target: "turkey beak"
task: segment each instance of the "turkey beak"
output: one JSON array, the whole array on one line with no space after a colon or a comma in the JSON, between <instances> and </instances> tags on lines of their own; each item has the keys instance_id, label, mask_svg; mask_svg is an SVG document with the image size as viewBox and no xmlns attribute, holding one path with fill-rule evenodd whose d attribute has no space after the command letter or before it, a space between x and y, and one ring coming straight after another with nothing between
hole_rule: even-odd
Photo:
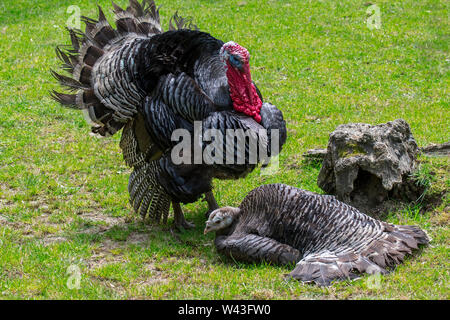
<instances>
[{"instance_id":1,"label":"turkey beak","mask_svg":"<svg viewBox=\"0 0 450 320\"><path fill-rule=\"evenodd\" d=\"M209 232L211 231L207 222L205 229L204 230L204 235L205 235Z\"/></svg>"}]
</instances>

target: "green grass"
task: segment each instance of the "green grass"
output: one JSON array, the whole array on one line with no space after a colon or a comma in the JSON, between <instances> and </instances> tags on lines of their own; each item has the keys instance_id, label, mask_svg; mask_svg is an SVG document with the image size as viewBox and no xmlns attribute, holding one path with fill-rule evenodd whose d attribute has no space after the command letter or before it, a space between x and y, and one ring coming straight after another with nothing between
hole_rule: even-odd
<instances>
[{"instance_id":1,"label":"green grass","mask_svg":"<svg viewBox=\"0 0 450 320\"><path fill-rule=\"evenodd\" d=\"M127 181L130 170L123 162L119 146L120 133L109 139L98 139L89 135L89 128L79 112L62 108L49 98L48 91L57 87L48 70L59 65L54 53L55 45L69 42L64 28L69 15L66 11L70 5L78 4L83 15L96 16L95 1L18 0L0 1L0 299L122 299L141 298L164 299L192 298L197 299L313 299L449 299L449 159L421 158L423 166L417 176L430 185L428 193L445 200L436 207L425 207L421 204L408 206L389 213L387 220L392 223L417 224L426 230L434 241L415 257L408 259L392 273L380 279L381 285L374 288L367 276L352 282L344 282L325 288L285 281L283 277L290 269L265 264L251 265L233 262L218 255L213 244L213 235L203 236L205 202L199 202L185 206L187 218L196 222L196 229L179 234L171 234L168 227L144 224L133 212L128 203ZM246 193L264 183L281 182L320 193L316 181L320 166L301 161L301 154L308 149L326 146L329 133L340 124L350 122L383 123L401 117L408 122L419 145L449 141L449 4L443 1L376 1L381 10L382 28L371 30L366 25L367 16L364 1L220 1L166 0L161 10L163 26L167 26L169 16L178 9L182 16L191 16L200 28L225 41L233 40L247 47L251 54L252 76L265 97L283 111L288 123L289 138L280 158L281 170L272 176L261 176L258 169L242 181L215 181L215 193L220 205L238 205ZM79 289L68 286L74 274L68 268L75 265L79 268L81 277ZM111 18L110 1L102 0L100 3Z\"/></svg>"}]
</instances>

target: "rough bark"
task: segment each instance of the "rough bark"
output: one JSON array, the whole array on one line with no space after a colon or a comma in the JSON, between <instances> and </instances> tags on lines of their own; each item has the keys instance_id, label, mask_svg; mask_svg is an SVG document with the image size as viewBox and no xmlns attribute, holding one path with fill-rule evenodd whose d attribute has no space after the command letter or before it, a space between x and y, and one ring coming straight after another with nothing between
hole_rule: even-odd
<instances>
[{"instance_id":1,"label":"rough bark","mask_svg":"<svg viewBox=\"0 0 450 320\"><path fill-rule=\"evenodd\" d=\"M424 190L409 178L416 166L416 158L419 150L407 122L401 119L397 120L383 124L375 125L360 123L352 123L338 126L335 131L331 133L326 153L318 179L318 186L328 193L336 195L338 199L354 206L364 212L369 213L380 204L389 198L396 198L409 201L413 201L420 197Z\"/></svg>"}]
</instances>

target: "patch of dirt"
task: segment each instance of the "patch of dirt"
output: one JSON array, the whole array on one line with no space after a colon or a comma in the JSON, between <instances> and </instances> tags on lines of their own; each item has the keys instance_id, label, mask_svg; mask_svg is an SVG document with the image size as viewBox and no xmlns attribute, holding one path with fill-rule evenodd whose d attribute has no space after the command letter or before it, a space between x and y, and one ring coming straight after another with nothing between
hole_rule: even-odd
<instances>
[{"instance_id":1,"label":"patch of dirt","mask_svg":"<svg viewBox=\"0 0 450 320\"><path fill-rule=\"evenodd\" d=\"M79 216L85 220L95 222L100 222L100 221L105 223L109 226L111 227L120 224L124 224L125 222L125 218L121 217L114 217L103 214L99 212L91 212L89 213L83 213L79 215Z\"/></svg>"},{"instance_id":2,"label":"patch of dirt","mask_svg":"<svg viewBox=\"0 0 450 320\"><path fill-rule=\"evenodd\" d=\"M15 204L12 201L5 199L0 198L0 210L3 211L4 209L8 207L11 207Z\"/></svg>"},{"instance_id":3,"label":"patch of dirt","mask_svg":"<svg viewBox=\"0 0 450 320\"><path fill-rule=\"evenodd\" d=\"M435 225L444 226L449 226L450 224L450 206L446 206L448 207L445 207L442 213L437 213L431 220Z\"/></svg>"},{"instance_id":4,"label":"patch of dirt","mask_svg":"<svg viewBox=\"0 0 450 320\"><path fill-rule=\"evenodd\" d=\"M133 232L127 237L126 243L129 244L137 244L141 245L146 243L149 239L149 235L147 233Z\"/></svg>"},{"instance_id":5,"label":"patch of dirt","mask_svg":"<svg viewBox=\"0 0 450 320\"><path fill-rule=\"evenodd\" d=\"M21 279L24 277L24 273L20 270L16 269L5 269L0 275L5 278L12 280L13 279Z\"/></svg>"},{"instance_id":6,"label":"patch of dirt","mask_svg":"<svg viewBox=\"0 0 450 320\"><path fill-rule=\"evenodd\" d=\"M132 279L130 285L127 285L127 288L119 281L106 277L102 277L92 274L91 279L112 290L119 295L123 296L129 291L128 287L133 287L139 291L138 295L144 295L141 297L145 298L146 287L165 284L170 281L170 275L166 272L157 266L155 262L150 261L143 266L143 271L147 271L144 276L134 279ZM90 259L84 261L87 270L94 270L110 264L116 264L125 263L126 261L122 254L122 250L125 250L126 245L107 239L101 243L99 247L93 250L93 254L88 258ZM142 240L145 235L136 232L131 234L127 240L129 244L129 239L132 241ZM134 292L133 296L137 296Z\"/></svg>"},{"instance_id":7,"label":"patch of dirt","mask_svg":"<svg viewBox=\"0 0 450 320\"><path fill-rule=\"evenodd\" d=\"M144 267L145 270L147 270L146 275L135 279L131 279L131 282L125 287L120 281L106 277L103 277L95 275L89 276L92 280L113 291L120 296L132 295L134 299L148 299L147 293L147 289L155 286L156 285L163 285L169 283L171 279L169 274L163 271L156 266L153 262L148 262ZM150 271L151 275L148 275L148 271ZM97 265L94 267L98 267L102 265Z\"/></svg>"},{"instance_id":8,"label":"patch of dirt","mask_svg":"<svg viewBox=\"0 0 450 320\"><path fill-rule=\"evenodd\" d=\"M41 240L44 246L48 246L53 244L56 243L65 242L69 240L66 237L54 235L45 235Z\"/></svg>"},{"instance_id":9,"label":"patch of dirt","mask_svg":"<svg viewBox=\"0 0 450 320\"><path fill-rule=\"evenodd\" d=\"M95 234L101 234L109 230L111 228L107 226L91 226L78 232L80 234L94 235Z\"/></svg>"},{"instance_id":10,"label":"patch of dirt","mask_svg":"<svg viewBox=\"0 0 450 320\"><path fill-rule=\"evenodd\" d=\"M21 236L22 240L29 239L35 236L35 235L32 224L18 221L10 221L4 217L4 221L0 221L2 224L7 226L14 230L21 232Z\"/></svg>"},{"instance_id":11,"label":"patch of dirt","mask_svg":"<svg viewBox=\"0 0 450 320\"><path fill-rule=\"evenodd\" d=\"M289 159L285 161L284 166L286 168L290 170L295 170L300 169L300 168L302 165L302 155L298 154L292 155L294 156L289 157Z\"/></svg>"},{"instance_id":12,"label":"patch of dirt","mask_svg":"<svg viewBox=\"0 0 450 320\"><path fill-rule=\"evenodd\" d=\"M295 136L296 136L297 132L296 130L291 128L287 128L287 131L290 137Z\"/></svg>"},{"instance_id":13,"label":"patch of dirt","mask_svg":"<svg viewBox=\"0 0 450 320\"><path fill-rule=\"evenodd\" d=\"M169 283L170 279L169 275L162 270L153 263L150 263L146 264L145 269L151 272L152 276L153 277L143 279L139 279L134 282L134 284L137 284L141 286L150 286L164 284Z\"/></svg>"},{"instance_id":14,"label":"patch of dirt","mask_svg":"<svg viewBox=\"0 0 450 320\"><path fill-rule=\"evenodd\" d=\"M8 186L6 183L1 183L0 186L0 212L4 211L5 209L9 207L13 207L15 205L13 201L12 201L8 199L12 198L15 193L17 193L17 190Z\"/></svg>"},{"instance_id":15,"label":"patch of dirt","mask_svg":"<svg viewBox=\"0 0 450 320\"><path fill-rule=\"evenodd\" d=\"M87 213L83 213L78 215L88 224L90 223L94 224L78 232L80 233L85 234L99 234L103 233L107 231L113 227L118 225L122 225L126 223L126 219L123 217L114 217L103 214L99 212L91 212Z\"/></svg>"},{"instance_id":16,"label":"patch of dirt","mask_svg":"<svg viewBox=\"0 0 450 320\"><path fill-rule=\"evenodd\" d=\"M41 199L36 199L38 200L34 200L28 201L29 206L34 209L40 209L45 213L51 214L51 212L49 209L49 207L45 200Z\"/></svg>"},{"instance_id":17,"label":"patch of dirt","mask_svg":"<svg viewBox=\"0 0 450 320\"><path fill-rule=\"evenodd\" d=\"M95 269L107 264L111 264L115 263L126 262L122 254L120 254L124 247L124 246L116 242L109 239L105 239L105 240L101 242L100 247L93 249L93 254L89 258L89 259L85 261L86 265L89 269Z\"/></svg>"},{"instance_id":18,"label":"patch of dirt","mask_svg":"<svg viewBox=\"0 0 450 320\"><path fill-rule=\"evenodd\" d=\"M274 293L273 290L269 289L259 289L252 292L252 294L253 298L259 300L269 300L273 298L274 297Z\"/></svg>"},{"instance_id":19,"label":"patch of dirt","mask_svg":"<svg viewBox=\"0 0 450 320\"><path fill-rule=\"evenodd\" d=\"M95 282L96 282L107 288L112 290L117 294L120 296L124 296L127 292L127 289L118 281L114 279L112 279L96 276L91 276L90 278Z\"/></svg>"}]
</instances>

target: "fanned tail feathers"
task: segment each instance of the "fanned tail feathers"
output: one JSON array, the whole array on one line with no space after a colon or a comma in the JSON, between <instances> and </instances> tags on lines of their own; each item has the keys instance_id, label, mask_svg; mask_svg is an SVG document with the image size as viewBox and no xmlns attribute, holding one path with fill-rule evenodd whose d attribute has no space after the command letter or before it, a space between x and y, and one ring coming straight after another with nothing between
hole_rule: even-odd
<instances>
[{"instance_id":1,"label":"fanned tail feathers","mask_svg":"<svg viewBox=\"0 0 450 320\"><path fill-rule=\"evenodd\" d=\"M319 285L326 286L330 285L333 280L357 279L361 273L374 274L386 274L394 267L403 261L406 255L411 254L414 249L418 249L418 245L424 245L428 244L430 240L424 231L417 227L413 226L390 225L384 222L385 229L380 238L373 241L360 251L356 252L353 250L336 254L327 250L307 255L297 263L296 268L287 276L305 282L313 282Z\"/></svg>"},{"instance_id":2,"label":"fanned tail feathers","mask_svg":"<svg viewBox=\"0 0 450 320\"><path fill-rule=\"evenodd\" d=\"M85 16L81 17L86 26L84 31L68 28L71 41L71 45L61 45L56 48L56 55L62 62L62 69L72 76L66 76L51 70L53 77L69 92L65 93L53 90L50 94L53 99L65 106L82 110L86 119L92 126L92 131L103 136L111 135L121 129L128 120L121 120L114 116L115 111L104 105L96 95L92 83L92 72L94 64L107 52L112 43L116 43L130 35L137 35L149 37L163 32L160 24L159 9L152 0L144 0L141 4L136 0L129 0L129 6L124 10L113 2L113 10L115 14L116 30L109 24L102 9L98 5L98 19L96 20ZM170 28L175 28L172 23L173 18L178 29L193 26L190 20L184 19L175 14L171 19Z\"/></svg>"}]
</instances>

